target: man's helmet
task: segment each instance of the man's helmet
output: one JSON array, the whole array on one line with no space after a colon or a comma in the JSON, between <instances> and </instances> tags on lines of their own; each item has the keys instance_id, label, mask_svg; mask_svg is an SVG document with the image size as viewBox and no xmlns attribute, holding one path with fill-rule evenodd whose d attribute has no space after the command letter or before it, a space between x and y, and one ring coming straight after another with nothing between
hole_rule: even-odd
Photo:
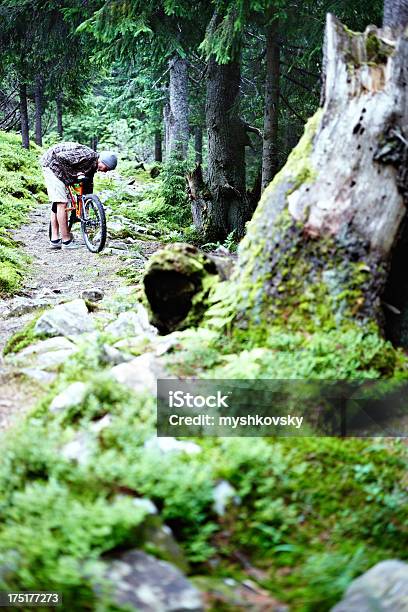
<instances>
[{"instance_id":1,"label":"man's helmet","mask_svg":"<svg viewBox=\"0 0 408 612\"><path fill-rule=\"evenodd\" d=\"M107 166L109 170L113 170L116 168L118 160L116 154L111 151L101 151L99 154L99 160Z\"/></svg>"}]
</instances>

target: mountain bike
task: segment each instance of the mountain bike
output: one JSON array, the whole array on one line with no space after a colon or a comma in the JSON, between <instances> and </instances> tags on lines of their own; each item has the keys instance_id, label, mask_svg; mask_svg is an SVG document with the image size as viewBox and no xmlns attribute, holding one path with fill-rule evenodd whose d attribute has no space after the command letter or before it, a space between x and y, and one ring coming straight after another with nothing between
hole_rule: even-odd
<instances>
[{"instance_id":1,"label":"mountain bike","mask_svg":"<svg viewBox=\"0 0 408 612\"><path fill-rule=\"evenodd\" d=\"M66 209L68 217L68 228L70 232L75 223L80 223L82 235L86 246L88 250L94 253L102 251L105 245L107 234L106 217L103 205L98 197L94 194L83 194L83 182L86 178L84 174L79 174L77 183L71 186L67 186L68 204ZM49 228L49 235L51 239L51 222Z\"/></svg>"}]
</instances>

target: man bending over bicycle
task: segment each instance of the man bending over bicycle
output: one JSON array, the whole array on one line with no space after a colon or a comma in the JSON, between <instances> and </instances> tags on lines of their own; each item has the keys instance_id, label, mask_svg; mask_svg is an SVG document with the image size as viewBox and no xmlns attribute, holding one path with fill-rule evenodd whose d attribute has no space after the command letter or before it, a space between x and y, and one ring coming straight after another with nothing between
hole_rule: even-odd
<instances>
[{"instance_id":1,"label":"man bending over bicycle","mask_svg":"<svg viewBox=\"0 0 408 612\"><path fill-rule=\"evenodd\" d=\"M78 247L68 229L67 206L68 199L66 187L77 182L79 174L85 174L84 187L84 193L92 193L94 175L97 171L104 172L115 169L117 165L117 157L115 153L108 151L97 153L87 146L72 142L64 142L55 145L48 149L41 159L45 181L49 198L52 205L51 214L51 236L50 245L52 249L72 249Z\"/></svg>"}]
</instances>

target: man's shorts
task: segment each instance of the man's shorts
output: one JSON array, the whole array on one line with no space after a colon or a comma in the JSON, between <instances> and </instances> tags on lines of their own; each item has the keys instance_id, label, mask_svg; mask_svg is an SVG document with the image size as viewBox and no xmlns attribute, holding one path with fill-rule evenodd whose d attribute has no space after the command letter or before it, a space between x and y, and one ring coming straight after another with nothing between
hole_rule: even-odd
<instances>
[{"instance_id":1,"label":"man's shorts","mask_svg":"<svg viewBox=\"0 0 408 612\"><path fill-rule=\"evenodd\" d=\"M64 183L53 173L51 169L47 167L42 167L49 199L50 203L64 203L68 202L67 192Z\"/></svg>"}]
</instances>

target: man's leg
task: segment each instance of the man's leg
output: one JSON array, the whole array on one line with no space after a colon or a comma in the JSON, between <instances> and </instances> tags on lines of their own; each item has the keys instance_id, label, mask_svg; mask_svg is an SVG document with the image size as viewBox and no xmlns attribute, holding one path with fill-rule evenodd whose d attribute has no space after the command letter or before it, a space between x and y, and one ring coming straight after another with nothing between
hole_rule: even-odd
<instances>
[{"instance_id":1,"label":"man's leg","mask_svg":"<svg viewBox=\"0 0 408 612\"><path fill-rule=\"evenodd\" d=\"M59 227L56 214L57 208L56 204L53 204L51 212L51 218L50 216L51 226L51 240L56 242L59 238Z\"/></svg>"},{"instance_id":2,"label":"man's leg","mask_svg":"<svg viewBox=\"0 0 408 612\"><path fill-rule=\"evenodd\" d=\"M57 208L56 219L59 229L61 236L63 242L68 242L72 239L68 228L68 221L66 209L68 204L65 202L57 202Z\"/></svg>"}]
</instances>

